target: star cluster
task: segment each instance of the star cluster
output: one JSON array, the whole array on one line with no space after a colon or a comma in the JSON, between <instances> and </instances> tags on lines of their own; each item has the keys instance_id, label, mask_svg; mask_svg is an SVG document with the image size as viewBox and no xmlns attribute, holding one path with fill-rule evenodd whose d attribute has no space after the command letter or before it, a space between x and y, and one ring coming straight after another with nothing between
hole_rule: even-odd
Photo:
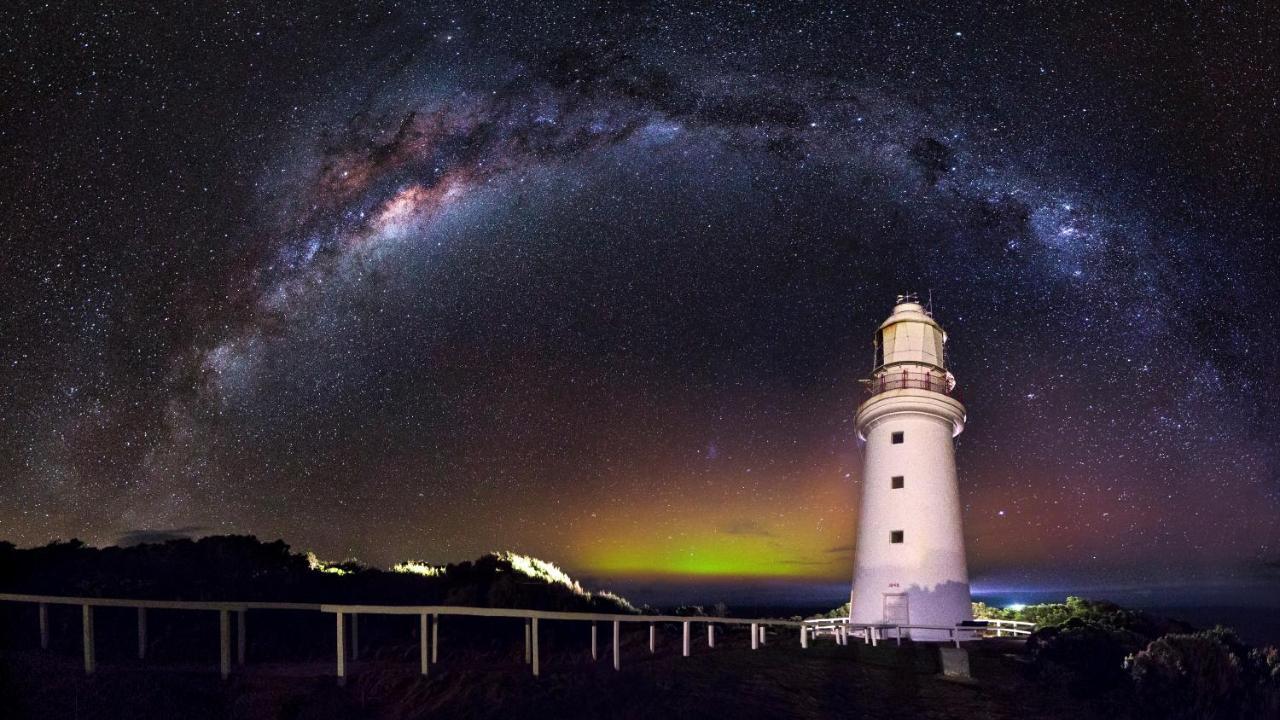
<instances>
[{"instance_id":1,"label":"star cluster","mask_svg":"<svg viewBox=\"0 0 1280 720\"><path fill-rule=\"evenodd\" d=\"M1173 588L1265 596L1280 578L1280 459L1274 288L1277 278L1274 63L1266 48L1273 12L1197 5L1146 10L833 4L596 5L278 3L193 9L32 6L4 10L2 145L5 256L0 364L0 535L26 545L72 535L101 544L139 533L245 532L383 564L410 557L444 562L508 546L601 578L848 580L860 461L851 426L876 327L900 291L931 295L970 414L958 451L971 572L980 590Z\"/></svg>"}]
</instances>

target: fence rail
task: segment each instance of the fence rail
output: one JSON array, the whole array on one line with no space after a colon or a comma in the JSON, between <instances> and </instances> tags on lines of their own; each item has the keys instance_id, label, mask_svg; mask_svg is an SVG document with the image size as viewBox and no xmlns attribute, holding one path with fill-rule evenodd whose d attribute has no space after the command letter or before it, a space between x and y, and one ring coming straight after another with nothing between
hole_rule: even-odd
<instances>
[{"instance_id":1,"label":"fence rail","mask_svg":"<svg viewBox=\"0 0 1280 720\"><path fill-rule=\"evenodd\" d=\"M821 618L805 621L806 630L816 636L830 635L840 644L847 644L848 636L859 637L868 644L877 645L880 640L894 638L899 646L906 630L908 639L912 630L921 630L934 633L947 632L947 640L959 648L961 642L991 637L1016 636L1029 636L1035 628L1035 623L1030 622L981 618L952 626L942 625L898 624L887 623L877 624L864 624L854 623L845 618Z\"/></svg>"},{"instance_id":2,"label":"fence rail","mask_svg":"<svg viewBox=\"0 0 1280 720\"><path fill-rule=\"evenodd\" d=\"M988 634L994 631L996 637L1011 636L1028 636L1036 629L1036 624L1032 622L997 619L975 619L975 623L981 623Z\"/></svg>"},{"instance_id":3,"label":"fence rail","mask_svg":"<svg viewBox=\"0 0 1280 720\"><path fill-rule=\"evenodd\" d=\"M251 611L302 611L332 614L335 620L336 657L335 674L340 684L345 684L347 655L356 659L359 615L419 616L420 671L425 676L439 657L439 629L441 618L447 616L498 617L524 620L524 659L535 676L540 675L539 621L590 622L592 659L598 657L598 622L612 623L613 665L616 671L622 666L619 638L621 623L649 623L649 653L656 653L656 625L678 623L682 626L682 655L686 657L691 653L693 623L706 624L708 647L714 647L717 625L750 626L751 648L756 649L767 643L767 627L804 628L800 621L764 618L750 619L721 617L572 612L437 605L399 605L157 600L58 596L0 593L0 602L28 603L37 605L41 649L49 648L48 605L81 606L82 646L86 674L96 673L95 607L133 608L137 609L138 659L145 659L147 644L147 609L161 609L219 613L219 669L223 678L229 677L231 670L231 619L234 612L236 632L236 658L244 665L246 642L246 612ZM801 645L807 647L808 637L802 632ZM348 634L351 638L350 650L347 645Z\"/></svg>"},{"instance_id":4,"label":"fence rail","mask_svg":"<svg viewBox=\"0 0 1280 720\"><path fill-rule=\"evenodd\" d=\"M621 668L620 632L622 623L648 623L648 652L656 653L656 627L660 624L680 624L682 633L682 656L690 656L693 622L706 625L708 647L715 647L718 626L749 626L751 650L766 646L769 627L798 629L800 646L806 649L813 638L831 636L837 644L847 645L849 636L859 637L872 646L891 638L899 644L915 630L946 632L948 641L959 647L962 640L980 639L988 633L1028 635L1034 624L1014 621L986 620L991 626L961 625L854 624L843 618L800 621L779 619L574 612L437 605L401 605L157 600L56 596L0 593L0 602L28 603L37 605L41 649L49 649L48 605L81 606L82 647L86 674L96 672L95 607L136 608L137 614L138 660L145 660L147 648L147 609L161 609L219 613L219 668L223 679L230 675L232 663L231 620L235 613L236 657L241 666L245 661L247 611L303 611L334 615L336 650L335 675L339 684L346 684L348 655L357 660L359 616L364 615L417 616L420 674L427 675L432 664L438 663L440 618L449 616L523 619L524 660L534 676L540 675L540 621L590 622L590 650L593 661L598 655L598 623L610 623L612 634L612 660L615 671ZM351 648L347 647L348 634L351 638Z\"/></svg>"}]
</instances>

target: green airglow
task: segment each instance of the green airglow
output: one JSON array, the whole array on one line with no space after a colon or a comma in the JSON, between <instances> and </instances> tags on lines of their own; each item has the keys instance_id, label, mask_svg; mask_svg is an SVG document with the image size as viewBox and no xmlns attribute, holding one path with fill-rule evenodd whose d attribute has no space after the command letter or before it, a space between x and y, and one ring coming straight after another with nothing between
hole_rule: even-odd
<instances>
[{"instance_id":1,"label":"green airglow","mask_svg":"<svg viewBox=\"0 0 1280 720\"><path fill-rule=\"evenodd\" d=\"M814 557L780 548L764 539L717 536L713 540L697 546L680 548L662 548L651 546L641 546L633 548L612 548L587 559L586 565L593 572L610 575L643 577L676 576L756 578L787 578L828 576L835 569L820 552Z\"/></svg>"}]
</instances>

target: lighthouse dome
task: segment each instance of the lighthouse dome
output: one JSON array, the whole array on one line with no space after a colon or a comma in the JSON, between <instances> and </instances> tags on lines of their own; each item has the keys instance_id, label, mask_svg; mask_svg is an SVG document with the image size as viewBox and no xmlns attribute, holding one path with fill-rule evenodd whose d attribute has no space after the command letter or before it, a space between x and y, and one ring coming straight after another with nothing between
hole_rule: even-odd
<instances>
[{"instance_id":1,"label":"lighthouse dome","mask_svg":"<svg viewBox=\"0 0 1280 720\"><path fill-rule=\"evenodd\" d=\"M876 370L890 365L909 364L929 366L945 372L944 351L946 336L942 328L919 302L909 300L897 303L890 317L881 324L876 335Z\"/></svg>"}]
</instances>

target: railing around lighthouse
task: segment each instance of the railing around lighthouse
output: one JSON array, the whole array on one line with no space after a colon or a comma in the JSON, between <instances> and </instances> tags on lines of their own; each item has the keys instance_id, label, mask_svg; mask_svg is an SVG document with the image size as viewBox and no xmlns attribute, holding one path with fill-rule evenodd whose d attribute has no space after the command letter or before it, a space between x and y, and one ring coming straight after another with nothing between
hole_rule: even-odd
<instances>
[{"instance_id":1,"label":"railing around lighthouse","mask_svg":"<svg viewBox=\"0 0 1280 720\"><path fill-rule=\"evenodd\" d=\"M869 380L863 381L866 392L864 402L874 396L894 390L907 389L919 389L939 393L963 402L963 398L958 387L951 386L951 381L945 376L925 371L896 370L890 369Z\"/></svg>"}]
</instances>

